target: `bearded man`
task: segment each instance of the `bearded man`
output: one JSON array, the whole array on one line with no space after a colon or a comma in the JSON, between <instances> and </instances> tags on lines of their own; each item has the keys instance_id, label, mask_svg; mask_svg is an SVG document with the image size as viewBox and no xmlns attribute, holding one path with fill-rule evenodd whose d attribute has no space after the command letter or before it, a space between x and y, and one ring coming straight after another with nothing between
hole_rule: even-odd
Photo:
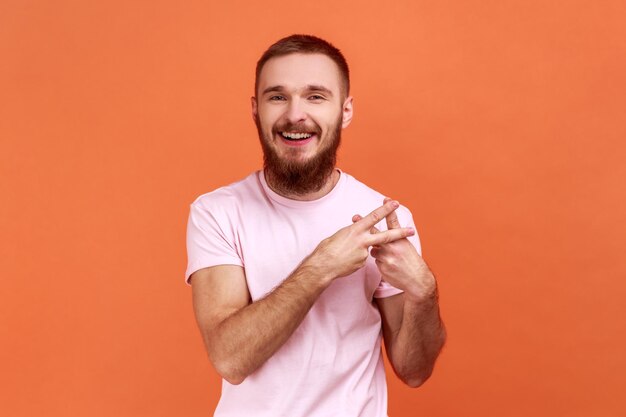
<instances>
[{"instance_id":1,"label":"bearded man","mask_svg":"<svg viewBox=\"0 0 626 417\"><path fill-rule=\"evenodd\" d=\"M300 416L383 417L387 415L387 392L381 348L381 338L396 375L410 387L419 387L430 375L447 335L439 313L436 279L420 255L421 249L410 211L335 167L342 129L349 125L353 115L348 66L340 51L328 42L310 35L292 35L273 44L258 60L252 110L264 155L264 169L251 174L247 178L198 197L191 205L187 233L188 264L185 281L192 287L194 311L211 363L223 378L221 398L214 415L243 417Z\"/></svg>"}]
</instances>

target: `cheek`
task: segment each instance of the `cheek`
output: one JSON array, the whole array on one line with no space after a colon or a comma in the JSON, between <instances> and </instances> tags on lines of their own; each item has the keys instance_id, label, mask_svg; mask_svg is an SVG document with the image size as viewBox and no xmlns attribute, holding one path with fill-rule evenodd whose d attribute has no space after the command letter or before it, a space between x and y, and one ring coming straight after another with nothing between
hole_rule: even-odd
<instances>
[{"instance_id":1,"label":"cheek","mask_svg":"<svg viewBox=\"0 0 626 417\"><path fill-rule=\"evenodd\" d=\"M271 131L272 128L275 124L276 120L272 115L265 113L259 113L258 119L261 127L264 131Z\"/></svg>"},{"instance_id":2,"label":"cheek","mask_svg":"<svg viewBox=\"0 0 626 417\"><path fill-rule=\"evenodd\" d=\"M275 127L278 122L279 122L281 118L281 114L279 112L273 111L275 112L268 113L264 116L263 121L263 125L266 129L270 130Z\"/></svg>"},{"instance_id":3,"label":"cheek","mask_svg":"<svg viewBox=\"0 0 626 417\"><path fill-rule=\"evenodd\" d=\"M327 111L329 112L325 112L323 115L319 116L324 118L318 120L324 120L324 124L326 127L326 129L334 129L337 125L342 123L343 117L342 119L342 114L341 112L333 111Z\"/></svg>"}]
</instances>

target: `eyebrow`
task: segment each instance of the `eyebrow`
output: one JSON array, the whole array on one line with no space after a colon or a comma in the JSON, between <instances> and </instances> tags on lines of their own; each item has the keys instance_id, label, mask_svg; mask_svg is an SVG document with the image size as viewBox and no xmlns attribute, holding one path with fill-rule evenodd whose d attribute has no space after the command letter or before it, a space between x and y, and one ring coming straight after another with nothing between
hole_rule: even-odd
<instances>
[{"instance_id":1,"label":"eyebrow","mask_svg":"<svg viewBox=\"0 0 626 417\"><path fill-rule=\"evenodd\" d=\"M334 96L333 95L332 91L326 87L322 85L318 85L308 84L305 89L307 91L313 91L322 92L330 96ZM264 95L270 92L285 92L285 87L281 85L274 85L267 88L263 90L262 95Z\"/></svg>"}]
</instances>

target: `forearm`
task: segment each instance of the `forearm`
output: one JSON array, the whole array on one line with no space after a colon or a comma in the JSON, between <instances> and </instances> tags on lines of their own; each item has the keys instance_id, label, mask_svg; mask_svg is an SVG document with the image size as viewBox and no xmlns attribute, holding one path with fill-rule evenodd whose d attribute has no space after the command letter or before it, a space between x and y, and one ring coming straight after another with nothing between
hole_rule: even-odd
<instances>
[{"instance_id":1,"label":"forearm","mask_svg":"<svg viewBox=\"0 0 626 417\"><path fill-rule=\"evenodd\" d=\"M404 302L402 324L395 336L395 341L389 356L396 372L408 385L416 387L422 384L431 374L436 360L446 340L446 333L444 325L440 317L438 301L436 295L424 300L418 300L406 298Z\"/></svg>"},{"instance_id":2,"label":"forearm","mask_svg":"<svg viewBox=\"0 0 626 417\"><path fill-rule=\"evenodd\" d=\"M313 268L307 264L305 260L287 279L264 298L254 302L239 310L224 320L213 329L207 343L210 357L220 374L231 383L238 384L263 364L286 342L302 321L314 303L331 281L325 277L320 277Z\"/></svg>"}]
</instances>

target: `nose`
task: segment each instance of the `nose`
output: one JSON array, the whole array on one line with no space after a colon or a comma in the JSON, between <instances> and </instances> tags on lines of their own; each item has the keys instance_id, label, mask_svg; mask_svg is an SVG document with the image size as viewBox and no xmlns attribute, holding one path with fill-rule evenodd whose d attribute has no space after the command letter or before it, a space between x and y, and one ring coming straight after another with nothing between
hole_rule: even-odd
<instances>
[{"instance_id":1,"label":"nose","mask_svg":"<svg viewBox=\"0 0 626 417\"><path fill-rule=\"evenodd\" d=\"M286 115L287 120L291 123L297 123L306 120L307 116L304 107L298 99L294 99L289 102Z\"/></svg>"}]
</instances>

